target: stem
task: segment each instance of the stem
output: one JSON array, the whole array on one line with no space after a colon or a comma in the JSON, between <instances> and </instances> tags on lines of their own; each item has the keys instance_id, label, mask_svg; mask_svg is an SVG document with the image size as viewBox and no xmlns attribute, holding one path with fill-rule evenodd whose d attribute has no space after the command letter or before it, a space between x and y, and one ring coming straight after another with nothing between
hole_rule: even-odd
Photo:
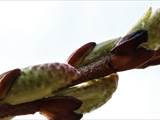
<instances>
[{"instance_id":1,"label":"stem","mask_svg":"<svg viewBox=\"0 0 160 120\"><path fill-rule=\"evenodd\" d=\"M97 49L100 51L102 50L100 49L105 47L101 44L100 47L93 50L95 52L91 52L90 57L86 63L91 60L91 61L94 60L91 63L81 67L79 69L82 75L81 78L72 83L70 86L72 86L92 79L106 76L112 73L123 71L136 68L144 68L149 66L154 65L160 64L160 53L159 46L155 48L155 45L160 43L159 41L157 42L160 38L158 35L158 39L156 35L156 40L151 48L155 50L155 49L158 51L151 51L146 49L140 48L135 51L130 53L131 54L110 54L110 48L113 48L119 39L116 39L110 42L111 46L111 47L107 48L105 52L108 53L105 57L103 55L102 58L100 53L94 58L92 58L92 53L94 53L95 55ZM22 115L35 113L35 112L43 110L44 106L49 106L47 107L52 108L52 111L57 111L57 107L55 107L58 103L62 105L60 106L65 109L68 109L68 107L75 107L71 109L73 110L76 109L80 106L80 102L78 102L73 98L68 98L61 99L53 96L53 97L43 99L27 103L15 105L8 105L4 104L0 105L0 118L4 117ZM159 13L155 14L155 16L150 19L150 13L145 19L147 19L146 26L149 22L147 29L150 33L154 33L149 31L156 31L156 33L160 31L157 26L155 30L152 26L154 22L159 25L160 25L159 19L155 19L158 21L156 23L153 18L157 18L156 15L159 16ZM149 34L149 39L150 41L154 40L155 36L151 36L154 34ZM69 106L65 108L65 103L68 99L68 101L66 104L69 102ZM141 25L140 27L136 27L136 29L142 29ZM94 59L98 59L96 58L100 57L100 59L96 60L96 62ZM152 42L148 42L148 44L152 44ZM52 106L49 105L52 103ZM110 43L106 43L106 45L108 44ZM147 21L150 20L150 22ZM71 100L72 104L70 102Z\"/></svg>"}]
</instances>

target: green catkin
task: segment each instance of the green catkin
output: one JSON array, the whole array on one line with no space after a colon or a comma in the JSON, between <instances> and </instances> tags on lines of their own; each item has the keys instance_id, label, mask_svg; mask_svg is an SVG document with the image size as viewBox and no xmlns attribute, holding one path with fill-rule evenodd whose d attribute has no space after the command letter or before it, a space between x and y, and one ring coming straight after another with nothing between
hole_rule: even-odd
<instances>
[{"instance_id":1,"label":"green catkin","mask_svg":"<svg viewBox=\"0 0 160 120\"><path fill-rule=\"evenodd\" d=\"M1 101L0 102L2 103L6 103L14 105L17 104L34 101L35 100L42 99L43 97L47 97L49 96L59 89L68 85L74 80L75 80L79 77L80 73L72 67L68 65L64 64L54 63L52 64L47 64L39 65L22 69L22 73L21 75L14 83L6 97Z\"/></svg>"},{"instance_id":2,"label":"green catkin","mask_svg":"<svg viewBox=\"0 0 160 120\"><path fill-rule=\"evenodd\" d=\"M142 44L141 46L147 49L154 50L159 50L160 48L160 9L158 9L154 12L152 12L152 8L149 8L148 10L138 23L129 31L132 32L136 31L140 29L144 29L148 31L148 35L149 37L148 42Z\"/></svg>"},{"instance_id":3,"label":"green catkin","mask_svg":"<svg viewBox=\"0 0 160 120\"><path fill-rule=\"evenodd\" d=\"M92 80L88 82L83 83L78 86L75 86L64 90L57 93L56 95L59 96L72 96L77 98L83 102L82 106L77 111L77 112L82 113L90 112L91 111L97 108L98 108L104 104L110 99L117 88L118 80L118 75L116 74L112 74L106 77L93 80Z\"/></svg>"}]
</instances>

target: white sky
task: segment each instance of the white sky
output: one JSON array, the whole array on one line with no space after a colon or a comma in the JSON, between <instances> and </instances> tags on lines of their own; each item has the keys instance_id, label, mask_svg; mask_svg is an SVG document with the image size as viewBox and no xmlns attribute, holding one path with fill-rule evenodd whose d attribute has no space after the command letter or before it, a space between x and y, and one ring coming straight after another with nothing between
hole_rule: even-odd
<instances>
[{"instance_id":1,"label":"white sky","mask_svg":"<svg viewBox=\"0 0 160 120\"><path fill-rule=\"evenodd\" d=\"M88 42L93 41L98 43L108 39L120 36L125 34L145 11L151 6L155 9L160 6L160 2L148 2L142 1L140 2L136 1L128 2L130 1L98 2L97 1L91 2L75 2L71 1L66 2L50 1L45 2L41 1L28 2L26 1L6 1L8 2L0 1L0 53L1 57L0 62L1 65L0 72L2 72L15 67L23 67L34 64L50 62L64 62L70 54L78 47ZM102 107L84 116L83 120L90 119L109 119L122 118L120 119L129 118L160 118L160 93L159 95L160 87L159 73L160 66L152 67L145 70L131 70L119 74L120 76L119 85L117 90L110 101ZM16 117L18 119L40 119L40 115L31 116Z\"/></svg>"}]
</instances>

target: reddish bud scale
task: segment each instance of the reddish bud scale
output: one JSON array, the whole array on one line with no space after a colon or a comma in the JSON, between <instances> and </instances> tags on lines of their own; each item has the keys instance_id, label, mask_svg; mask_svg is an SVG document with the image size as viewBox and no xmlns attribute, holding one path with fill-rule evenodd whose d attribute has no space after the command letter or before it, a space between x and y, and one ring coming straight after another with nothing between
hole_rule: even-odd
<instances>
[{"instance_id":1,"label":"reddish bud scale","mask_svg":"<svg viewBox=\"0 0 160 120\"><path fill-rule=\"evenodd\" d=\"M94 42L90 42L82 46L73 52L70 56L67 61L68 63L69 64L73 66L77 66L79 63L80 65L80 63L84 58L86 56L90 53L90 50L91 52L96 45L96 43Z\"/></svg>"},{"instance_id":2,"label":"reddish bud scale","mask_svg":"<svg viewBox=\"0 0 160 120\"><path fill-rule=\"evenodd\" d=\"M135 51L138 47L139 45L145 42L147 42L148 38L148 34L146 30L140 30L138 31L137 31L133 33L129 34L124 37L120 39L116 46L113 48L111 52L117 54L130 54L134 52L135 52Z\"/></svg>"},{"instance_id":3,"label":"reddish bud scale","mask_svg":"<svg viewBox=\"0 0 160 120\"><path fill-rule=\"evenodd\" d=\"M11 70L0 75L0 99L3 99L6 95L10 89L14 81L19 77L21 73L20 69L13 69L15 70Z\"/></svg>"}]
</instances>

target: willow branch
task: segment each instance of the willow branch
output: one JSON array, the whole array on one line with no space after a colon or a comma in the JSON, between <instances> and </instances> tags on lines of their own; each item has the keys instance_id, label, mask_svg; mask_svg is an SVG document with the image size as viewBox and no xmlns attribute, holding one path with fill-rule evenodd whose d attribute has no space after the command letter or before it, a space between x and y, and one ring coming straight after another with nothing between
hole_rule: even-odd
<instances>
[{"instance_id":1,"label":"willow branch","mask_svg":"<svg viewBox=\"0 0 160 120\"><path fill-rule=\"evenodd\" d=\"M153 65L157 65L160 64L160 50L155 51L151 50L148 50L144 48L138 48L133 51L132 50L129 54L121 53L112 53L102 57L99 59L91 63L86 65L79 68L77 69L81 72L81 77L68 86L67 87L73 86L86 81L97 78L106 76L112 73L129 70L137 68L145 68ZM15 105L0 104L0 118L11 116L24 115L28 114L32 114L38 111L43 111L43 108L45 108L45 106L49 106L52 105L52 111L59 115L58 116L59 117L65 114L60 114L60 116L58 113L66 113L61 108L70 109L71 113L80 106L81 102L72 97L58 98L54 96L52 97L43 99L31 102ZM80 119L81 115L76 115L76 117L71 117L74 119L72 120L76 120ZM58 107L57 106L57 105L62 105ZM57 118L57 119L62 120L62 119ZM67 114L69 114L68 111ZM129 46L128 49L130 48Z\"/></svg>"}]
</instances>

